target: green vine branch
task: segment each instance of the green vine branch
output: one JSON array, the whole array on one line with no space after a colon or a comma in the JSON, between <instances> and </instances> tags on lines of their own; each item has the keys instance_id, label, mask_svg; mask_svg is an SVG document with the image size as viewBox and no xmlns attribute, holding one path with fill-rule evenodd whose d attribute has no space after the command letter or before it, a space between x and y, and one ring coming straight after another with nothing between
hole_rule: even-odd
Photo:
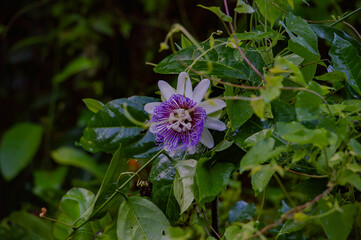
<instances>
[{"instance_id":1,"label":"green vine branch","mask_svg":"<svg viewBox=\"0 0 361 240\"><path fill-rule=\"evenodd\" d=\"M97 209L92 215L81 224L78 226L72 226L73 230L73 232L68 236L68 240L73 234L75 234L76 231L87 223L103 209L106 205L110 203L110 202L116 195L121 193L121 191L134 177L139 176L140 171L141 172L152 162L161 154L164 152L164 149L162 149L158 152L140 168L131 176L119 187L115 190L111 196ZM125 196L122 194L121 194L121 195Z\"/></svg>"}]
</instances>

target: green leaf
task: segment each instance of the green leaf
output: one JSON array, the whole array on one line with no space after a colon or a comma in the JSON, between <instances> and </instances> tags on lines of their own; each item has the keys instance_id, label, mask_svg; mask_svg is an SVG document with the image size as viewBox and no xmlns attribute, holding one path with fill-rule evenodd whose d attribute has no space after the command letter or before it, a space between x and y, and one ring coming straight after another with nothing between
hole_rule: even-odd
<instances>
[{"instance_id":1,"label":"green leaf","mask_svg":"<svg viewBox=\"0 0 361 240\"><path fill-rule=\"evenodd\" d=\"M361 157L361 145L356 139L352 138L352 140L351 138L348 144L349 149L358 156Z\"/></svg>"},{"instance_id":2,"label":"green leaf","mask_svg":"<svg viewBox=\"0 0 361 240\"><path fill-rule=\"evenodd\" d=\"M345 74L339 71L333 71L319 76L314 77L316 78L314 79L325 81L333 82L342 81L346 79L346 78Z\"/></svg>"},{"instance_id":3,"label":"green leaf","mask_svg":"<svg viewBox=\"0 0 361 240\"><path fill-rule=\"evenodd\" d=\"M27 122L22 122L14 125L4 133L0 147L0 162L1 172L5 180L9 181L16 177L19 173L22 170L28 165L34 156L38 149L40 145L42 136L42 127L39 125Z\"/></svg>"},{"instance_id":4,"label":"green leaf","mask_svg":"<svg viewBox=\"0 0 361 240\"><path fill-rule=\"evenodd\" d=\"M284 147L278 147L274 149L273 149L275 142L274 138L266 138L255 144L244 156L241 161L240 168L240 172L243 172L244 170L248 170L256 166L265 162L275 156L276 156L282 152L285 151Z\"/></svg>"},{"instance_id":5,"label":"green leaf","mask_svg":"<svg viewBox=\"0 0 361 240\"><path fill-rule=\"evenodd\" d=\"M291 6L292 9L294 9L294 1L292 0L287 0L288 5Z\"/></svg>"},{"instance_id":6,"label":"green leaf","mask_svg":"<svg viewBox=\"0 0 361 240\"><path fill-rule=\"evenodd\" d=\"M311 64L307 64L309 63L317 61L320 59L320 55L318 51L317 36L309 25L303 18L297 17L291 13L289 13L286 18L286 27L281 21L281 23L285 28L290 38L288 45L289 49L293 52L305 59L303 63L308 65L304 67L301 70L306 81L306 82L311 81L315 73L317 67L317 63Z\"/></svg>"},{"instance_id":7,"label":"green leaf","mask_svg":"<svg viewBox=\"0 0 361 240\"><path fill-rule=\"evenodd\" d=\"M283 225L281 229L279 231L276 237L277 240L281 235L282 235L297 231L301 230L307 223L307 222L296 221L293 219L288 219Z\"/></svg>"},{"instance_id":8,"label":"green leaf","mask_svg":"<svg viewBox=\"0 0 361 240\"><path fill-rule=\"evenodd\" d=\"M343 169L340 173L338 179L339 184L344 185L347 183L351 184L354 187L359 191L361 191L361 177L357 174L347 169Z\"/></svg>"},{"instance_id":9,"label":"green leaf","mask_svg":"<svg viewBox=\"0 0 361 240\"><path fill-rule=\"evenodd\" d=\"M278 133L281 137L290 142L301 144L313 144L321 148L326 147L329 143L329 137L331 141L331 138L330 133L324 129L323 128L319 129L309 129L305 127L300 123L296 122L287 123L283 123L279 122L278 124L277 122Z\"/></svg>"},{"instance_id":10,"label":"green leaf","mask_svg":"<svg viewBox=\"0 0 361 240\"><path fill-rule=\"evenodd\" d=\"M233 240L238 239L242 240L247 239L253 238L252 237L255 232L254 222L252 221L242 225L242 228L241 228L237 226L231 226L227 228L224 235L226 240Z\"/></svg>"},{"instance_id":11,"label":"green leaf","mask_svg":"<svg viewBox=\"0 0 361 240\"><path fill-rule=\"evenodd\" d=\"M284 13L278 8L270 3L269 1L261 0L256 0L257 5L259 8L259 13L264 17L268 19L266 20L270 23L271 27L272 28L275 22L278 18L282 17ZM282 8L286 8L285 7L284 1L280 0L276 0L278 1L275 1L278 6Z\"/></svg>"},{"instance_id":12,"label":"green leaf","mask_svg":"<svg viewBox=\"0 0 361 240\"><path fill-rule=\"evenodd\" d=\"M182 49L189 47L193 45L190 40L188 40L182 33L181 38L181 45Z\"/></svg>"},{"instance_id":13,"label":"green leaf","mask_svg":"<svg viewBox=\"0 0 361 240\"><path fill-rule=\"evenodd\" d=\"M127 177L120 177L122 173L127 171L127 164L122 147L120 146L113 156L109 165L106 173L104 177L101 185L91 205L87 209L81 217L81 219L85 220L91 218L95 213L107 200L116 190L123 183L126 181ZM120 202L121 196L120 198L119 193L111 202L102 209L100 213L104 213L111 205ZM124 193L126 193L127 187L121 191Z\"/></svg>"},{"instance_id":14,"label":"green leaf","mask_svg":"<svg viewBox=\"0 0 361 240\"><path fill-rule=\"evenodd\" d=\"M174 189L174 195L180 207L180 214L187 210L192 203L194 199L193 187L194 183L194 178L196 171L195 172L197 161L193 159L189 159L191 160L183 160L176 163L177 174L176 174L173 187Z\"/></svg>"},{"instance_id":15,"label":"green leaf","mask_svg":"<svg viewBox=\"0 0 361 240\"><path fill-rule=\"evenodd\" d=\"M160 209L150 201L146 199L142 198L132 197L123 202L119 209L118 215L117 226L117 233L118 239L125 240L143 239L152 240L159 240L168 235L168 229L170 225L168 221Z\"/></svg>"},{"instance_id":16,"label":"green leaf","mask_svg":"<svg viewBox=\"0 0 361 240\"><path fill-rule=\"evenodd\" d=\"M65 223L71 225L73 225L78 218L90 207L94 199L94 194L86 189L80 188L73 188L66 193L61 200L59 208L61 212L57 219L57 220ZM70 227L57 222L54 224L53 235L58 239L66 239L74 230ZM74 237L75 238L80 236L90 239L94 236L89 223L78 229Z\"/></svg>"},{"instance_id":17,"label":"green leaf","mask_svg":"<svg viewBox=\"0 0 361 240\"><path fill-rule=\"evenodd\" d=\"M233 143L233 141L229 141L225 139L223 140L213 148L214 151L219 152L223 151L231 147Z\"/></svg>"},{"instance_id":18,"label":"green leaf","mask_svg":"<svg viewBox=\"0 0 361 240\"><path fill-rule=\"evenodd\" d=\"M296 120L296 113L294 107L286 102L279 100L275 100L271 102L272 108L272 112L274 116L274 121L277 122L291 122Z\"/></svg>"},{"instance_id":19,"label":"green leaf","mask_svg":"<svg viewBox=\"0 0 361 240\"><path fill-rule=\"evenodd\" d=\"M96 67L97 66L97 62L88 58L84 57L78 57L67 64L67 66L59 73L54 76L53 81L55 83L60 83L66 80L73 75L82 72Z\"/></svg>"},{"instance_id":20,"label":"green leaf","mask_svg":"<svg viewBox=\"0 0 361 240\"><path fill-rule=\"evenodd\" d=\"M319 59L320 55L318 51L318 41L317 36L314 32L310 26L303 18L297 17L291 13L289 13L286 18L286 26L282 23L281 23L285 28L290 38L289 45L291 51L304 58L310 58Z\"/></svg>"},{"instance_id":21,"label":"green leaf","mask_svg":"<svg viewBox=\"0 0 361 240\"><path fill-rule=\"evenodd\" d=\"M253 111L260 119L264 119L265 117L265 103L263 99L262 98L260 99L250 101L250 103L252 107ZM254 98L256 98L256 96L254 95L251 96Z\"/></svg>"},{"instance_id":22,"label":"green leaf","mask_svg":"<svg viewBox=\"0 0 361 240\"><path fill-rule=\"evenodd\" d=\"M266 138L270 138L272 135L272 130L270 129L264 129L264 130L257 132L253 134L244 140L244 144L247 148L250 147L254 146L256 143Z\"/></svg>"},{"instance_id":23,"label":"green leaf","mask_svg":"<svg viewBox=\"0 0 361 240\"><path fill-rule=\"evenodd\" d=\"M154 143L154 136L149 132L143 134L144 128L138 126L126 117L124 113L124 104L126 104L128 113L137 121L144 122L149 119L147 114L144 110L144 105L148 102L154 102L159 100L152 98L133 97L128 99L120 99L114 100L108 103L92 117L83 133L80 143L87 151L94 152L101 151L109 153L114 153L118 148L121 143L124 147L124 150L127 157L147 157L146 153L154 153L157 149Z\"/></svg>"},{"instance_id":24,"label":"green leaf","mask_svg":"<svg viewBox=\"0 0 361 240\"><path fill-rule=\"evenodd\" d=\"M32 190L34 194L48 202L52 202L54 199L58 199L62 196L61 189L62 183L63 183L68 170L67 168L63 166L64 167L59 167L55 170L54 171L42 170L38 170L34 171L34 186ZM61 194L58 198L58 194Z\"/></svg>"},{"instance_id":25,"label":"green leaf","mask_svg":"<svg viewBox=\"0 0 361 240\"><path fill-rule=\"evenodd\" d=\"M235 9L233 10L236 12L241 14L244 13L250 13L248 14L254 13L254 10L251 6L247 4L243 1L242 0L238 0L237 3L237 5Z\"/></svg>"},{"instance_id":26,"label":"green leaf","mask_svg":"<svg viewBox=\"0 0 361 240\"><path fill-rule=\"evenodd\" d=\"M86 170L93 174L95 176L99 178L103 177L105 172L103 168L100 168L98 164L96 163L94 159L84 152L78 149L71 147L61 147L55 150L54 150L50 153L52 157L58 164L67 165L78 167Z\"/></svg>"},{"instance_id":27,"label":"green leaf","mask_svg":"<svg viewBox=\"0 0 361 240\"><path fill-rule=\"evenodd\" d=\"M251 118L253 114L253 110L251 105L249 101L237 100L226 100L227 106L226 104L226 109L231 125L233 131L237 129L243 125L247 120ZM233 89L233 87L227 86L226 85L225 95L226 97L230 97L234 96ZM244 94L240 96L248 97L251 96L248 94Z\"/></svg>"},{"instance_id":28,"label":"green leaf","mask_svg":"<svg viewBox=\"0 0 361 240\"><path fill-rule=\"evenodd\" d=\"M103 103L97 100L89 98L85 98L84 100L83 98L83 101L89 110L93 112L93 113L97 113L104 105Z\"/></svg>"},{"instance_id":29,"label":"green leaf","mask_svg":"<svg viewBox=\"0 0 361 240\"><path fill-rule=\"evenodd\" d=\"M306 121L313 120L318 118L321 111L320 105L323 101L319 97L312 93L304 91L300 91L297 95L295 107L297 118L300 121ZM321 93L322 91L320 85L313 81L309 84L308 90L309 89L317 93Z\"/></svg>"},{"instance_id":30,"label":"green leaf","mask_svg":"<svg viewBox=\"0 0 361 240\"><path fill-rule=\"evenodd\" d=\"M233 139L236 145L242 149L242 150L247 151L249 150L248 142L245 142L247 138L251 137L252 135L257 133L268 127L263 127L260 119L256 117L253 117L244 124L232 134ZM253 145L255 144L254 142Z\"/></svg>"},{"instance_id":31,"label":"green leaf","mask_svg":"<svg viewBox=\"0 0 361 240\"><path fill-rule=\"evenodd\" d=\"M256 207L253 203L251 204L246 203L248 202L242 201L238 201L234 207L229 211L229 222L231 223L235 221L241 222L245 220L249 220L255 215L256 211Z\"/></svg>"},{"instance_id":32,"label":"green leaf","mask_svg":"<svg viewBox=\"0 0 361 240\"><path fill-rule=\"evenodd\" d=\"M221 11L220 7L207 7L200 4L196 5L200 7L201 7L210 11L217 15L220 19L226 22L232 22L232 17L231 17L227 15Z\"/></svg>"},{"instance_id":33,"label":"green leaf","mask_svg":"<svg viewBox=\"0 0 361 240\"><path fill-rule=\"evenodd\" d=\"M289 55L285 57L276 57L275 61L275 67L269 71L273 73L285 73L283 76L288 78L294 82L299 84L305 86L307 85L301 72L298 66L291 61L293 61L297 63L299 62L299 56L293 54L293 56Z\"/></svg>"},{"instance_id":34,"label":"green leaf","mask_svg":"<svg viewBox=\"0 0 361 240\"><path fill-rule=\"evenodd\" d=\"M335 28L324 25L318 24L312 24L310 25L314 31L319 37L324 39L332 43L334 40L335 35L336 35L349 42L350 42L357 51L360 56L361 54L361 43L359 42L354 38L346 34L345 32Z\"/></svg>"},{"instance_id":35,"label":"green leaf","mask_svg":"<svg viewBox=\"0 0 361 240\"><path fill-rule=\"evenodd\" d=\"M149 180L153 185L152 196L152 200L163 212L169 221L173 223L179 219L180 215L180 208L178 203L174 195L173 183L176 175L176 169L174 164L164 155L160 155L154 162L149 176Z\"/></svg>"},{"instance_id":36,"label":"green leaf","mask_svg":"<svg viewBox=\"0 0 361 240\"><path fill-rule=\"evenodd\" d=\"M32 36L25 38L19 39L19 41L18 41L11 46L10 52L15 52L20 49L34 45L41 44L47 44L47 42L53 39L54 35L55 34L49 33L42 35Z\"/></svg>"},{"instance_id":37,"label":"green leaf","mask_svg":"<svg viewBox=\"0 0 361 240\"><path fill-rule=\"evenodd\" d=\"M251 31L249 32L239 33L235 33L235 34L237 41L254 40L262 40L265 38L269 38L275 40L281 40L285 38L281 35L280 35L275 31L269 31L265 32L257 31ZM233 40L233 36L231 39Z\"/></svg>"},{"instance_id":38,"label":"green leaf","mask_svg":"<svg viewBox=\"0 0 361 240\"><path fill-rule=\"evenodd\" d=\"M192 68L202 73L216 77L223 78L236 78L248 80L248 77L251 73L248 65L244 62L238 62L234 57L235 48L226 47L227 39L217 39L216 45L212 51L208 51L206 55L200 56L202 51L193 46L178 51L176 56L172 54L163 59L154 69L155 73L166 74L178 74L186 69L185 65L189 66L193 63ZM209 41L203 44L200 44L204 51L210 50ZM252 63L253 59L249 59ZM194 64L195 58L197 60Z\"/></svg>"},{"instance_id":39,"label":"green leaf","mask_svg":"<svg viewBox=\"0 0 361 240\"><path fill-rule=\"evenodd\" d=\"M264 191L269 182L275 171L275 169L270 165L261 165L259 170L253 174L251 179L252 187L256 193L259 193Z\"/></svg>"},{"instance_id":40,"label":"green leaf","mask_svg":"<svg viewBox=\"0 0 361 240\"><path fill-rule=\"evenodd\" d=\"M24 211L16 211L18 212L13 212L9 217L8 219L12 222L17 224L21 226L33 235L37 237L37 239L42 240L51 240L55 238L52 235L52 227L50 221L44 220L32 214L28 213Z\"/></svg>"},{"instance_id":41,"label":"green leaf","mask_svg":"<svg viewBox=\"0 0 361 240\"><path fill-rule=\"evenodd\" d=\"M212 201L228 184L229 178L234 168L233 164L226 162L217 162L211 166L211 161L205 158L203 158L198 161L196 169L196 180L198 192L198 197L197 202L202 203Z\"/></svg>"},{"instance_id":42,"label":"green leaf","mask_svg":"<svg viewBox=\"0 0 361 240\"><path fill-rule=\"evenodd\" d=\"M334 213L327 215L319 220L329 240L346 240L352 228L353 224L355 220L355 215L357 212L357 207L353 204L348 204L341 207L340 211L335 211ZM319 200L319 206L321 214L328 212L330 208L325 200Z\"/></svg>"},{"instance_id":43,"label":"green leaf","mask_svg":"<svg viewBox=\"0 0 361 240\"><path fill-rule=\"evenodd\" d=\"M283 86L282 84L283 76L277 75L279 76L268 76L268 74L265 78L267 82L266 83L265 89L261 89L261 93L262 97L266 103L268 103L275 99L280 95L281 91L281 89Z\"/></svg>"},{"instance_id":44,"label":"green leaf","mask_svg":"<svg viewBox=\"0 0 361 240\"><path fill-rule=\"evenodd\" d=\"M356 49L354 47L350 42L345 40L337 35L335 35L329 54L331 56L333 65L336 70L344 73L347 77L347 81L354 90L361 96L361 58L358 54Z\"/></svg>"}]
</instances>

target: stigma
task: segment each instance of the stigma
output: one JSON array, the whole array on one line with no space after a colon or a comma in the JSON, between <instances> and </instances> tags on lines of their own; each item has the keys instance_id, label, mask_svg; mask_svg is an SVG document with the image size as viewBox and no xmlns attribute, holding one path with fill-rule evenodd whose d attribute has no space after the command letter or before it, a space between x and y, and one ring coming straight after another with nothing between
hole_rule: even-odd
<instances>
[{"instance_id":1,"label":"stigma","mask_svg":"<svg viewBox=\"0 0 361 240\"><path fill-rule=\"evenodd\" d=\"M172 129L178 132L187 131L188 131L191 129L192 125L192 119L188 110L186 110L181 108L179 109L174 109L170 114L168 120L169 126L168 124L167 129Z\"/></svg>"}]
</instances>

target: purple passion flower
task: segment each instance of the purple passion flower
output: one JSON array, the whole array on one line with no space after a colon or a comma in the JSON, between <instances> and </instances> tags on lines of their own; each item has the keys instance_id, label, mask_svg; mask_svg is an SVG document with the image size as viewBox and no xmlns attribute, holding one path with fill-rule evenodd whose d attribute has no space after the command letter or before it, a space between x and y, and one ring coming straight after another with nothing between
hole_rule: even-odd
<instances>
[{"instance_id":1,"label":"purple passion flower","mask_svg":"<svg viewBox=\"0 0 361 240\"><path fill-rule=\"evenodd\" d=\"M187 73L183 72L179 75L176 91L167 82L160 80L158 85L162 95L163 102L154 102L146 104L144 108L146 112L152 115L150 122L150 131L156 135L156 141L162 144L166 151L173 152L177 150L186 150L193 154L196 149L196 145L200 142L208 148L214 147L214 141L212 136L208 129L212 129L220 131L223 131L227 128L223 122L213 117L206 116L222 109L226 106L225 102L219 99L211 99L201 102L210 85L209 79L203 79L196 87L193 92L190 79Z\"/></svg>"}]
</instances>

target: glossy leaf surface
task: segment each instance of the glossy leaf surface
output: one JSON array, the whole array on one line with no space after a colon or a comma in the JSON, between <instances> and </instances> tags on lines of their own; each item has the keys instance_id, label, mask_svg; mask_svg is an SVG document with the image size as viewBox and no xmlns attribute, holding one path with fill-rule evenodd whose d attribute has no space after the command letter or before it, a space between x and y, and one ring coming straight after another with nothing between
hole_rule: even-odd
<instances>
[{"instance_id":1,"label":"glossy leaf surface","mask_svg":"<svg viewBox=\"0 0 361 240\"><path fill-rule=\"evenodd\" d=\"M91 152L103 151L109 153L114 153L122 143L128 157L136 156L140 157L144 157L143 154L149 151L154 152L156 147L154 143L154 138L152 134L147 132L145 134L145 129L136 125L126 116L124 108L126 104L127 111L131 117L140 122L144 122L148 119L148 115L144 110L144 105L148 102L154 102L159 100L147 97L135 97L128 99L120 99L114 100L108 103L92 117L83 133L80 143L85 149Z\"/></svg>"},{"instance_id":2,"label":"glossy leaf surface","mask_svg":"<svg viewBox=\"0 0 361 240\"><path fill-rule=\"evenodd\" d=\"M222 78L223 77L247 79L250 73L249 67L243 62L241 63L236 60L233 56L235 49L224 46L226 45L225 39L221 39L215 43L214 49L209 52L204 56L200 56L202 53L202 51L193 46L184 49L177 52L177 56L173 55L174 54L170 55L161 61L154 69L155 73L168 74L178 74L186 69L184 65L189 66L193 64L192 66L195 70L200 71L206 74ZM209 49L209 44L205 43L203 46L205 51ZM195 63L195 58L197 60ZM198 59L196 58L201 57Z\"/></svg>"},{"instance_id":3,"label":"glossy leaf surface","mask_svg":"<svg viewBox=\"0 0 361 240\"><path fill-rule=\"evenodd\" d=\"M152 196L152 201L160 208L172 224L180 217L180 208L178 203L174 195L173 183L176 175L176 169L174 164L164 155L160 155L154 162L150 173L149 180L153 185Z\"/></svg>"},{"instance_id":4,"label":"glossy leaf surface","mask_svg":"<svg viewBox=\"0 0 361 240\"><path fill-rule=\"evenodd\" d=\"M333 65L335 68L337 70L344 73L347 77L347 81L354 90L361 96L361 58L358 54L356 48L349 42L336 35L335 36L329 54L331 56Z\"/></svg>"},{"instance_id":5,"label":"glossy leaf surface","mask_svg":"<svg viewBox=\"0 0 361 240\"><path fill-rule=\"evenodd\" d=\"M237 221L241 222L244 220L249 220L255 215L256 211L256 206L253 204L248 204L247 202L243 201L238 201L234 207L229 211L229 219L230 223Z\"/></svg>"}]
</instances>

